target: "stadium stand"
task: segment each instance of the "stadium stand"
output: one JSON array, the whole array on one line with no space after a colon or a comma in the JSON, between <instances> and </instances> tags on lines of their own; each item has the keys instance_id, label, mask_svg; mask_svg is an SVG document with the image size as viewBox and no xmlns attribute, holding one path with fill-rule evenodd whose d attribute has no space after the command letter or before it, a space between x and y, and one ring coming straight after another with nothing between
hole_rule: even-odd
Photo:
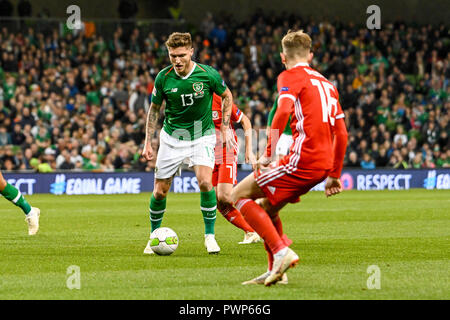
<instances>
[{"instance_id":1,"label":"stadium stand","mask_svg":"<svg viewBox=\"0 0 450 320\"><path fill-rule=\"evenodd\" d=\"M208 14L198 30L192 30L196 61L211 65L219 70L232 91L235 101L250 119L256 130L264 130L267 124L267 117L276 95L276 77L283 69L279 56L281 36L290 28L302 28L312 36L314 56L313 66L335 84L339 91L349 133L349 145L345 162L346 167L370 169L382 167L399 168L423 168L450 167L449 117L450 103L450 39L446 25L408 25L402 22L384 23L382 30L371 30L352 24L304 21L300 24L295 16L289 17L256 15L241 25L223 17L219 20ZM87 171L151 171L155 162L148 163L140 158L150 94L156 74L169 63L164 43L167 36L150 32L145 34L137 27L129 34L119 26L111 36L93 32L75 34L63 28L41 33L31 28L14 34L3 27L0 33L0 170L32 170L42 172L64 170ZM154 136L154 148L159 140ZM162 116L157 134L162 126Z\"/></svg>"}]
</instances>

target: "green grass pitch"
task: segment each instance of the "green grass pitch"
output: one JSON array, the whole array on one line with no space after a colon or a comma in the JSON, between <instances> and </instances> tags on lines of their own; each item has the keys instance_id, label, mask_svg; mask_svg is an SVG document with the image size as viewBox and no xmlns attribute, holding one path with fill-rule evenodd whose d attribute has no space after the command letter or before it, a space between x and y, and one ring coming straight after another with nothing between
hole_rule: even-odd
<instances>
[{"instance_id":1,"label":"green grass pitch","mask_svg":"<svg viewBox=\"0 0 450 320\"><path fill-rule=\"evenodd\" d=\"M163 225L176 230L181 244L172 256L146 256L142 253L149 236L148 202L150 194L101 196L66 196L38 195L26 196L30 203L41 208L41 229L36 237L27 236L23 213L4 199L0 199L0 299L259 299L450 299L450 214L450 191L411 190L407 191L348 191L327 200L321 192L312 192L304 196L301 203L288 206L281 214L286 234L295 242L291 247L300 255L301 263L288 272L289 284L270 287L258 286L242 286L241 282L258 275L266 270L266 256L262 244L238 245L244 234L219 215L216 224L216 237L222 250L219 255L208 255L203 244L203 222L199 207L200 198L198 194L169 194ZM79 266L81 271L81 288L70 290L66 287L67 268L72 265ZM377 265L380 270L381 289L368 290L367 284L369 265Z\"/></svg>"}]
</instances>

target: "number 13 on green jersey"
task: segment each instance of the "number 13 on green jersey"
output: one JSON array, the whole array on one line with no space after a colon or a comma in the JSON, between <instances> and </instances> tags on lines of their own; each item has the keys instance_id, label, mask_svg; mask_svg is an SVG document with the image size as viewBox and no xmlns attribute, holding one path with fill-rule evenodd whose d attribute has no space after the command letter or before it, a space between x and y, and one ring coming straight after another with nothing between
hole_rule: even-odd
<instances>
[{"instance_id":1,"label":"number 13 on green jersey","mask_svg":"<svg viewBox=\"0 0 450 320\"><path fill-rule=\"evenodd\" d=\"M227 88L225 83L218 72L212 67L194 62L193 68L186 76L182 77L177 74L173 66L169 66L160 71L155 80L155 84L152 96L152 102L160 106L164 100L166 101L165 114L165 118L163 128L168 134L176 137L182 140L190 140L197 139L203 136L214 134L214 124L212 118L212 106L213 92L221 96Z\"/></svg>"}]
</instances>

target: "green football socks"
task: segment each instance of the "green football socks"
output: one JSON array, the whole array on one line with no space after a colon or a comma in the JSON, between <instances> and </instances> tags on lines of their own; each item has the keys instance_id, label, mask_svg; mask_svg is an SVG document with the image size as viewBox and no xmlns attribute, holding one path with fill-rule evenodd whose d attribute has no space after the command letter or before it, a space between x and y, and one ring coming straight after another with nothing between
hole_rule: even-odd
<instances>
[{"instance_id":1,"label":"green football socks","mask_svg":"<svg viewBox=\"0 0 450 320\"><path fill-rule=\"evenodd\" d=\"M25 214L27 214L31 211L31 207L27 201L25 199L19 190L14 187L8 183L4 189L1 193L5 198L14 204L22 209Z\"/></svg>"},{"instance_id":2,"label":"green football socks","mask_svg":"<svg viewBox=\"0 0 450 320\"><path fill-rule=\"evenodd\" d=\"M205 234L214 234L215 223L216 219L216 210L217 206L216 195L214 188L210 192L201 192L201 200L200 205L203 216L205 227ZM166 209L166 198L159 200L156 199L152 193L150 204L150 210L151 232L160 227L162 222L163 216Z\"/></svg>"},{"instance_id":3,"label":"green football socks","mask_svg":"<svg viewBox=\"0 0 450 320\"><path fill-rule=\"evenodd\" d=\"M200 205L203 216L205 227L205 234L215 234L214 230L216 218L216 210L217 206L216 195L214 188L210 191L206 192L201 192L201 200Z\"/></svg>"},{"instance_id":4,"label":"green football socks","mask_svg":"<svg viewBox=\"0 0 450 320\"><path fill-rule=\"evenodd\" d=\"M166 198L159 200L155 198L153 194L152 194L150 202L150 214L151 228L151 232L160 227L162 222L163 216L166 209Z\"/></svg>"}]
</instances>

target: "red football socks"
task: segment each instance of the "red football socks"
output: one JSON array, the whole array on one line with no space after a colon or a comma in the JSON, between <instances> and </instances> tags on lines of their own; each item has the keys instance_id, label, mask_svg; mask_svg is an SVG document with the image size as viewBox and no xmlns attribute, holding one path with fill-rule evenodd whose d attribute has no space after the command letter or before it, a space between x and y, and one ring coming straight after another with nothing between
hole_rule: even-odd
<instances>
[{"instance_id":1,"label":"red football socks","mask_svg":"<svg viewBox=\"0 0 450 320\"><path fill-rule=\"evenodd\" d=\"M279 217L278 212L275 217L272 217L272 222L274 225L278 233L286 246L290 246L292 244L292 240L287 237L283 232L282 223L280 218ZM264 242L264 246L268 256L268 270L270 271L272 270L273 260L274 260L273 255L268 245Z\"/></svg>"},{"instance_id":2,"label":"red football socks","mask_svg":"<svg viewBox=\"0 0 450 320\"><path fill-rule=\"evenodd\" d=\"M247 223L242 215L237 209L230 205L225 208L226 209L219 210L224 217L224 218L237 227L241 229L246 232L254 232L254 229Z\"/></svg>"},{"instance_id":3,"label":"red football socks","mask_svg":"<svg viewBox=\"0 0 450 320\"><path fill-rule=\"evenodd\" d=\"M282 223L279 217L278 212L276 216L271 218L272 222L274 225L277 231L280 236L283 234L283 230Z\"/></svg>"},{"instance_id":4,"label":"red football socks","mask_svg":"<svg viewBox=\"0 0 450 320\"><path fill-rule=\"evenodd\" d=\"M270 271L272 270L273 262L274 258L272 253L269 247L265 241L264 243L264 247L267 253L268 259L268 270Z\"/></svg>"},{"instance_id":5,"label":"red football socks","mask_svg":"<svg viewBox=\"0 0 450 320\"><path fill-rule=\"evenodd\" d=\"M278 233L281 237L286 246L290 246L292 244L292 240L287 237L283 232L283 229L281 220L279 217L278 212L277 215L274 217L272 217L272 221Z\"/></svg>"},{"instance_id":6,"label":"red football socks","mask_svg":"<svg viewBox=\"0 0 450 320\"><path fill-rule=\"evenodd\" d=\"M251 199L242 199L237 202L236 208L241 212L245 219L254 230L262 237L272 253L275 253L282 249L286 247L284 242L281 238L271 219L265 210L263 209Z\"/></svg>"}]
</instances>

